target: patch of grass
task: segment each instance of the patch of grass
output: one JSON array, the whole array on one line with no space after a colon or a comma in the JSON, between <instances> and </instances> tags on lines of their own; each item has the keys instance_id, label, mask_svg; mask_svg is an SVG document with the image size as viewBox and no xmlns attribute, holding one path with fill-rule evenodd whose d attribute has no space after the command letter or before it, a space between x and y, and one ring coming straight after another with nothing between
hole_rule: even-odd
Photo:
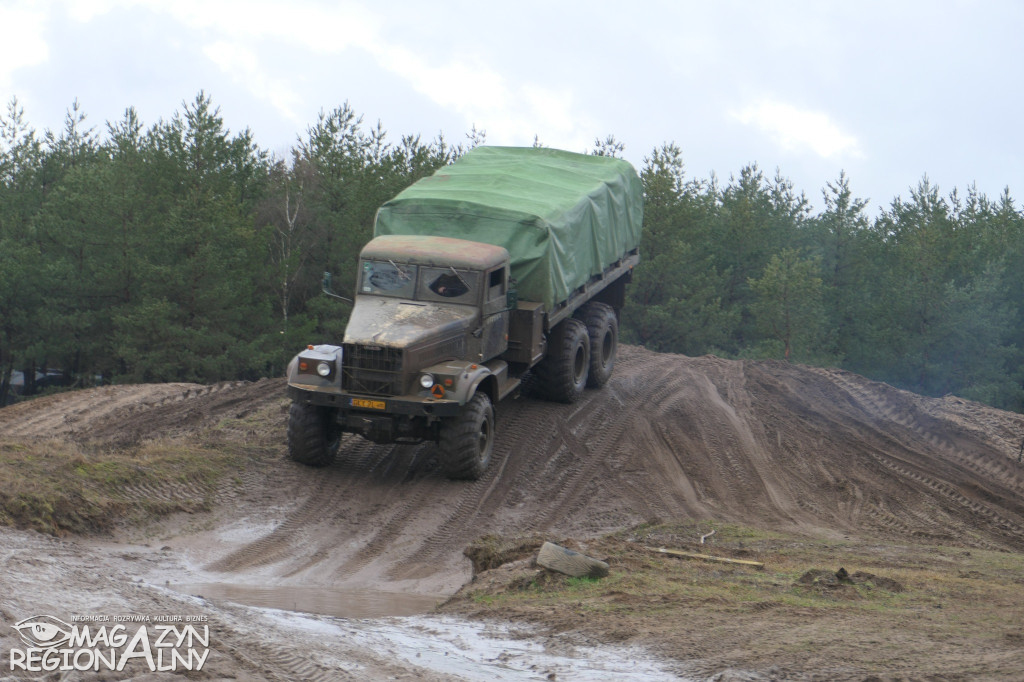
<instances>
[{"instance_id":1,"label":"patch of grass","mask_svg":"<svg viewBox=\"0 0 1024 682\"><path fill-rule=\"evenodd\" d=\"M709 546L724 543L733 543L739 545L753 545L780 539L786 536L779 533L742 525L717 521L713 519L687 520L663 523L648 523L625 529L613 534L616 537L655 546L661 543L672 546L703 544ZM705 543L700 542L701 537L705 537Z\"/></svg>"},{"instance_id":2,"label":"patch of grass","mask_svg":"<svg viewBox=\"0 0 1024 682\"><path fill-rule=\"evenodd\" d=\"M810 642L841 637L844 622L887 623L898 629L903 622L934 637L1004 638L1008 620L1024 616L1019 596L1024 582L1018 574L1024 555L930 546L887 546L847 540L837 542L714 522L683 522L667 524L647 524L587 542L585 553L607 559L612 569L607 579L573 578L528 568L512 589L484 580L468 584L463 596L488 613L543 622L554 627L575 627L580 616L591 616L593 625L628 633L627 622L645 630L671 629L662 624L691 622L696 616L707 622L726 622L738 615L767 623L817 623L820 629L808 635ZM766 563L763 571L739 565L673 557L649 551L647 547L665 546L722 557L752 559ZM485 545L500 548L509 543L498 536L489 536ZM699 538L715 528L714 542L700 543ZM459 610L457 598L448 604L448 610Z\"/></svg>"},{"instance_id":3,"label":"patch of grass","mask_svg":"<svg viewBox=\"0 0 1024 682\"><path fill-rule=\"evenodd\" d=\"M600 583L600 579L588 576L583 576L579 577L569 577L566 583L569 589L580 589L584 590L592 587Z\"/></svg>"},{"instance_id":4,"label":"patch of grass","mask_svg":"<svg viewBox=\"0 0 1024 682\"><path fill-rule=\"evenodd\" d=\"M0 524L55 534L104 532L123 519L134 518L141 519L177 511L196 511L208 508L211 496L222 477L237 470L244 462L245 454L225 447L192 444L184 441L152 441L127 449L100 444L82 444L59 440L0 443Z\"/></svg>"}]
</instances>

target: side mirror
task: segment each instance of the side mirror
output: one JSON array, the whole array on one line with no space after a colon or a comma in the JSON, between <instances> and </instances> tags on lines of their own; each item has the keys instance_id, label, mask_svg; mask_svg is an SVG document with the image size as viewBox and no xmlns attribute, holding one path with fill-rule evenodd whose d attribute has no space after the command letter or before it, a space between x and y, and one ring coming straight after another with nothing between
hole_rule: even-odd
<instances>
[{"instance_id":1,"label":"side mirror","mask_svg":"<svg viewBox=\"0 0 1024 682\"><path fill-rule=\"evenodd\" d=\"M331 287L332 283L332 274L326 270L323 274L322 283L322 292L327 295L350 303L354 303L351 299L337 295L333 292Z\"/></svg>"}]
</instances>

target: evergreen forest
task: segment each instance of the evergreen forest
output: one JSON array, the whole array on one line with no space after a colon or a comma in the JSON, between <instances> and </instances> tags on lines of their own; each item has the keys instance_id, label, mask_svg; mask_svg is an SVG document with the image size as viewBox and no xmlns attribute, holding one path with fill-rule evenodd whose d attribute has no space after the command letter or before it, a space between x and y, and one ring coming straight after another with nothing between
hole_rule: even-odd
<instances>
[{"instance_id":1,"label":"evergreen forest","mask_svg":"<svg viewBox=\"0 0 1024 682\"><path fill-rule=\"evenodd\" d=\"M348 103L324 113L298 137L287 158L278 158L258 146L251 131L230 132L210 96L201 92L172 116L147 126L131 108L120 119L95 128L75 103L59 131L35 131L14 99L0 116L0 406L12 398L12 376L22 376L26 396L46 390L52 376L61 387L134 382L211 382L282 375L291 356L308 343L339 342L351 306L321 293L321 275L330 270L336 293L352 297L358 251L370 237L376 207L416 180L451 162L486 138L474 128L458 143L412 135L390 138L381 125L367 125ZM622 339L660 352L776 360L839 367L925 395L955 395L1011 410L1024 410L1024 215L1007 190L994 199L971 189L943 192L926 177L872 216L844 173L821 189L824 208L814 213L806 195L783 176L748 164L725 179L687 177L681 147L668 142L646 155L639 171L646 194L641 258L622 317ZM590 153L621 155L623 144L612 137L596 140Z\"/></svg>"}]
</instances>

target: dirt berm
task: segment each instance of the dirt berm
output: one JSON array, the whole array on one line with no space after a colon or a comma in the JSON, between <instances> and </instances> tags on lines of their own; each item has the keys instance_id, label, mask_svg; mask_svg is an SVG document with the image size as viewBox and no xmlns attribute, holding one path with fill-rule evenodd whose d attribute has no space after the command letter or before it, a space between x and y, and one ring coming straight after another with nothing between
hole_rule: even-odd
<instances>
[{"instance_id":1,"label":"dirt berm","mask_svg":"<svg viewBox=\"0 0 1024 682\"><path fill-rule=\"evenodd\" d=\"M181 581L377 590L443 596L452 594L472 577L463 549L481 535L590 539L639 524L708 519L822 541L859 542L890 548L927 545L1016 554L1024 552L1024 468L1017 463L1024 429L1023 417L955 398L923 398L846 372L775 362L693 358L622 347L612 381L570 406L523 398L498 406L499 441L488 473L476 482L452 482L439 474L432 445L377 446L351 437L343 442L341 458L326 470L309 469L284 459L286 406L283 379L204 386L181 384L104 387L42 398L0 410L0 442L23 444L66 441L129 450L154 440L227 445L244 455L238 472L211 483L201 480L124 488L123 497L205 502L207 511L117 531L119 541L151 544L177 556L190 573ZM0 609L5 621L59 607L28 579L14 584L0 579ZM718 651L707 641L701 674L731 665L770 680L764 661ZM41 550L42 538L6 530L8 575L17 557ZM213 670L225 675L252 672L240 646L218 652ZM105 603L101 595L85 599L69 596L85 586L66 585L65 603L90 614ZM276 657L261 673L267 680L295 676L298 665ZM809 679L828 665L795 656L788 674ZM923 660L890 674L895 677L942 673ZM860 658L853 656L851 678L869 679ZM699 627L683 621L677 628L690 639ZM1020 609L1007 618L1020 629ZM10 645L9 628L3 627L2 644ZM1021 647L1012 637L998 646ZM415 676L411 663L399 672ZM96 550L83 539L82 552Z\"/></svg>"}]
</instances>

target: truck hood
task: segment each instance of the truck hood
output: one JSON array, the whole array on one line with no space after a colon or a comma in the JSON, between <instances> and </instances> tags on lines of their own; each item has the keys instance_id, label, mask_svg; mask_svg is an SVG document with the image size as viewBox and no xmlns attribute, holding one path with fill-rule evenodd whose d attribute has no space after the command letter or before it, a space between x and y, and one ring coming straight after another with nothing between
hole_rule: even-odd
<instances>
[{"instance_id":1,"label":"truck hood","mask_svg":"<svg viewBox=\"0 0 1024 682\"><path fill-rule=\"evenodd\" d=\"M399 347L409 347L422 340L461 334L474 327L479 325L479 312L475 307L431 302L416 302L403 299L374 296L357 296L346 330L344 339L345 343Z\"/></svg>"}]
</instances>

